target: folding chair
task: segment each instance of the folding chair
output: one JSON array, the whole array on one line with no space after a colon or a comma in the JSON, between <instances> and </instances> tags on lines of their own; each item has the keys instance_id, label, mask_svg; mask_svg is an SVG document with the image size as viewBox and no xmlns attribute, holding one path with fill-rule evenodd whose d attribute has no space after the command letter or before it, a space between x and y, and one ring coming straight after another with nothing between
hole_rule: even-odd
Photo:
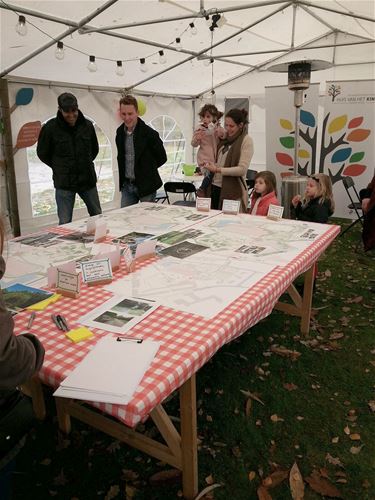
<instances>
[{"instance_id":1,"label":"folding chair","mask_svg":"<svg viewBox=\"0 0 375 500\"><path fill-rule=\"evenodd\" d=\"M342 236L350 229L359 222L363 225L363 217L362 206L360 198L354 182L352 177L347 176L342 179L344 187L350 200L350 204L348 206L349 210L354 210L357 216L357 218L342 232L340 236Z\"/></svg>"},{"instance_id":2,"label":"folding chair","mask_svg":"<svg viewBox=\"0 0 375 500\"><path fill-rule=\"evenodd\" d=\"M189 182L174 182L167 182L164 184L164 188L168 203L170 205L170 201L168 193L183 194L183 200L178 200L172 203L173 205L194 206L195 208L196 202L196 189L193 183ZM193 195L195 200L189 200L188 198Z\"/></svg>"}]
</instances>

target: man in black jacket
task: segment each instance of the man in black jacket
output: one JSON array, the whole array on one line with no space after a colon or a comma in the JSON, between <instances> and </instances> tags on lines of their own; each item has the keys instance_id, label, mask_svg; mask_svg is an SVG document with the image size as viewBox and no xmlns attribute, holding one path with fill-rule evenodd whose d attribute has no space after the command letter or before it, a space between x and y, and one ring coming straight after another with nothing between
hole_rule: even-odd
<instances>
[{"instance_id":1,"label":"man in black jacket","mask_svg":"<svg viewBox=\"0 0 375 500\"><path fill-rule=\"evenodd\" d=\"M162 142L157 131L148 126L139 116L137 99L129 95L124 97L120 101L120 115L124 123L117 130L116 135L117 155L119 174L119 187L122 194L121 203L121 207L129 206L142 201L155 202L156 190L162 186L162 181L157 169L167 161L167 156Z\"/></svg>"},{"instance_id":2,"label":"man in black jacket","mask_svg":"<svg viewBox=\"0 0 375 500\"><path fill-rule=\"evenodd\" d=\"M58 110L56 118L49 120L42 128L38 139L37 154L40 160L52 168L59 224L71 223L76 193L80 196L86 205L90 216L101 214L101 208L96 185L97 178L94 166L94 160L99 150L98 140L92 122L85 118L79 109L76 97L69 93L63 93L58 98Z\"/></svg>"}]
</instances>

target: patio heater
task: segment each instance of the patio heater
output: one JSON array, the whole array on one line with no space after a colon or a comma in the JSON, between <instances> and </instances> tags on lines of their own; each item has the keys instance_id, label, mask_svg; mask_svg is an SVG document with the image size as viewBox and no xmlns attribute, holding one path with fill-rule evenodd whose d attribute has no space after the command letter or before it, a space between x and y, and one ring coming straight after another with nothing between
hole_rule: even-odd
<instances>
[{"instance_id":1,"label":"patio heater","mask_svg":"<svg viewBox=\"0 0 375 500\"><path fill-rule=\"evenodd\" d=\"M312 61L302 60L303 61L288 62L275 65L267 69L273 72L288 72L288 88L294 92L295 120L294 143L294 160L293 175L283 178L281 192L282 204L284 207L284 217L290 218L290 200L297 194L303 194L307 183L307 177L298 175L298 161L299 139L300 117L300 109L304 102L304 92L309 88L311 71L322 70L330 67L331 63L324 61L316 60Z\"/></svg>"}]
</instances>

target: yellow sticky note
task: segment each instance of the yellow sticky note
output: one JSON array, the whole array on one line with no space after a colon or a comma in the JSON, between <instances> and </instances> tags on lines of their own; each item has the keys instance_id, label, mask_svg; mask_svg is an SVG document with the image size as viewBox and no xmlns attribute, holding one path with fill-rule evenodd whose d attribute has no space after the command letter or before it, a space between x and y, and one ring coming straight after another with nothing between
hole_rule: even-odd
<instances>
[{"instance_id":1,"label":"yellow sticky note","mask_svg":"<svg viewBox=\"0 0 375 500\"><path fill-rule=\"evenodd\" d=\"M72 330L71 330L65 334L67 338L68 338L75 343L85 340L94 336L94 335L88 328L84 327L79 327L79 328Z\"/></svg>"},{"instance_id":2,"label":"yellow sticky note","mask_svg":"<svg viewBox=\"0 0 375 500\"><path fill-rule=\"evenodd\" d=\"M45 309L48 305L57 301L61 296L60 294L53 294L52 296L35 304L31 305L27 307L28 310L41 311Z\"/></svg>"}]
</instances>

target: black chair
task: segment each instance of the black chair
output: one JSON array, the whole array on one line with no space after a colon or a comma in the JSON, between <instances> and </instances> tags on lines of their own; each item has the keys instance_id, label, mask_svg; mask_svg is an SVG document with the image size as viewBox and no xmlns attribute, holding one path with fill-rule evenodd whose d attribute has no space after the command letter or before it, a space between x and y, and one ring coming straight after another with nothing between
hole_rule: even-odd
<instances>
[{"instance_id":1,"label":"black chair","mask_svg":"<svg viewBox=\"0 0 375 500\"><path fill-rule=\"evenodd\" d=\"M255 178L258 172L254 170L250 169L248 169L246 175L246 182L248 190L249 195L251 195L253 188L254 190L255 182Z\"/></svg>"},{"instance_id":2,"label":"black chair","mask_svg":"<svg viewBox=\"0 0 375 500\"><path fill-rule=\"evenodd\" d=\"M189 182L179 182L167 182L164 184L164 188L168 203L170 205L170 201L168 193L180 194L184 195L182 200L178 200L172 203L173 205L192 206L196 207L196 189L193 183ZM194 200L188 199L193 195Z\"/></svg>"},{"instance_id":3,"label":"black chair","mask_svg":"<svg viewBox=\"0 0 375 500\"><path fill-rule=\"evenodd\" d=\"M162 204L168 199L165 193L161 191L156 193L155 202L158 203L160 201Z\"/></svg>"},{"instance_id":4,"label":"black chair","mask_svg":"<svg viewBox=\"0 0 375 500\"><path fill-rule=\"evenodd\" d=\"M356 214L357 218L341 233L341 237L350 229L359 222L363 225L363 214L361 200L359 195L352 177L347 176L342 179L343 184L348 196L350 200L350 204L347 206L350 210L354 210Z\"/></svg>"}]
</instances>

